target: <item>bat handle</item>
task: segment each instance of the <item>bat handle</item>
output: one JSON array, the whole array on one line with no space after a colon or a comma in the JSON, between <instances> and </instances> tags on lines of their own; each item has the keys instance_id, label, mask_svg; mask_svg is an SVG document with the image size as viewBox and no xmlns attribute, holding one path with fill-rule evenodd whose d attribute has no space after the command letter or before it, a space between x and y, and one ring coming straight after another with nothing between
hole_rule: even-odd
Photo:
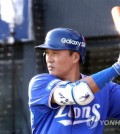
<instances>
[{"instance_id":1,"label":"bat handle","mask_svg":"<svg viewBox=\"0 0 120 134\"><path fill-rule=\"evenodd\" d=\"M116 6L112 8L111 12L113 21L117 30L119 33L120 35L120 6Z\"/></svg>"}]
</instances>

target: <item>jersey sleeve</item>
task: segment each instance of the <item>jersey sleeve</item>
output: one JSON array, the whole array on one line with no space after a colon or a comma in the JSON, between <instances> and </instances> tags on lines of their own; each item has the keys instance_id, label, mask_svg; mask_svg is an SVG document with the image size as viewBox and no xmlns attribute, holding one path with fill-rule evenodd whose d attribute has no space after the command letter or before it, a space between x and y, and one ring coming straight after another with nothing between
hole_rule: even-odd
<instances>
[{"instance_id":1,"label":"jersey sleeve","mask_svg":"<svg viewBox=\"0 0 120 134\"><path fill-rule=\"evenodd\" d=\"M41 75L37 75L32 78L29 84L29 95L28 93L29 99L29 106L32 106L45 105L49 107L54 108L58 107L58 105L51 105L52 91L53 93L54 89L57 85L57 83L58 85L60 81L61 83L61 80L49 74L43 74Z\"/></svg>"},{"instance_id":2,"label":"jersey sleeve","mask_svg":"<svg viewBox=\"0 0 120 134\"><path fill-rule=\"evenodd\" d=\"M120 85L115 83L111 82L111 86L109 87L111 87L110 91L109 106L108 117L112 117L115 118L120 119Z\"/></svg>"}]
</instances>

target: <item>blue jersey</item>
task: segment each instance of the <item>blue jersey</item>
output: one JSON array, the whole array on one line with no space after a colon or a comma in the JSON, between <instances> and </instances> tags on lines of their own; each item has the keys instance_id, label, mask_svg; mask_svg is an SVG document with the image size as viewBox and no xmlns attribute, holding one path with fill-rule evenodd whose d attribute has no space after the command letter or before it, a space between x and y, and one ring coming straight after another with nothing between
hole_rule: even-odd
<instances>
[{"instance_id":1,"label":"blue jersey","mask_svg":"<svg viewBox=\"0 0 120 134\"><path fill-rule=\"evenodd\" d=\"M95 98L90 104L83 106L81 106L77 104L74 105L60 106L56 104L51 104L51 100L52 94L54 90L61 81L61 80L56 77L49 74L43 74L41 75L37 75L31 79L29 86L29 105L30 109L31 121L32 133L35 134L97 134L102 134L103 132L104 126L105 124L103 122L110 117L114 117L115 118L120 119L120 85L119 85L115 83L111 82L105 87L95 94ZM67 81L64 83L67 84L71 82Z\"/></svg>"}]
</instances>

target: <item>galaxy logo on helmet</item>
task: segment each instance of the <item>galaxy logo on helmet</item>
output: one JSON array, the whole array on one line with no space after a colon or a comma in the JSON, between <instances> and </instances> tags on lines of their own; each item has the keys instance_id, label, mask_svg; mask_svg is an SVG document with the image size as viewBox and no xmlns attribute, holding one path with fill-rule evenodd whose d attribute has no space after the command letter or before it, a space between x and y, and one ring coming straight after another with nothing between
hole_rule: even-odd
<instances>
[{"instance_id":1,"label":"galaxy logo on helmet","mask_svg":"<svg viewBox=\"0 0 120 134\"><path fill-rule=\"evenodd\" d=\"M71 39L62 38L61 41L63 43L75 45L83 47L85 47L85 43L83 42L76 41Z\"/></svg>"}]
</instances>

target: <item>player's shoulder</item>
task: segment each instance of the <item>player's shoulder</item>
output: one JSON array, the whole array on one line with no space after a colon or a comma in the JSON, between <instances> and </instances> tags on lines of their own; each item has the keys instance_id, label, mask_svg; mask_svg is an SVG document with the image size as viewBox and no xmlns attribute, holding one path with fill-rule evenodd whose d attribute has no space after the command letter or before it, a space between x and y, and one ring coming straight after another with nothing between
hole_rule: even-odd
<instances>
[{"instance_id":1,"label":"player's shoulder","mask_svg":"<svg viewBox=\"0 0 120 134\"><path fill-rule=\"evenodd\" d=\"M118 90L120 91L120 84L119 84L116 82L111 81L108 85L110 88L110 92L114 92Z\"/></svg>"},{"instance_id":2,"label":"player's shoulder","mask_svg":"<svg viewBox=\"0 0 120 134\"><path fill-rule=\"evenodd\" d=\"M48 73L44 73L42 74L38 74L32 77L34 78L30 79L33 81L34 80L40 80L38 81L42 80L40 81L46 80L59 79L57 77Z\"/></svg>"},{"instance_id":3,"label":"player's shoulder","mask_svg":"<svg viewBox=\"0 0 120 134\"><path fill-rule=\"evenodd\" d=\"M107 84L107 85L100 90L101 93L106 94L112 95L113 94L116 92L119 92L120 94L120 85L118 83L111 81Z\"/></svg>"},{"instance_id":4,"label":"player's shoulder","mask_svg":"<svg viewBox=\"0 0 120 134\"><path fill-rule=\"evenodd\" d=\"M44 74L38 74L33 77L30 81L29 85L38 85L39 84L40 85L47 84L53 81L59 81L59 79L57 77L47 73L42 73Z\"/></svg>"}]
</instances>

